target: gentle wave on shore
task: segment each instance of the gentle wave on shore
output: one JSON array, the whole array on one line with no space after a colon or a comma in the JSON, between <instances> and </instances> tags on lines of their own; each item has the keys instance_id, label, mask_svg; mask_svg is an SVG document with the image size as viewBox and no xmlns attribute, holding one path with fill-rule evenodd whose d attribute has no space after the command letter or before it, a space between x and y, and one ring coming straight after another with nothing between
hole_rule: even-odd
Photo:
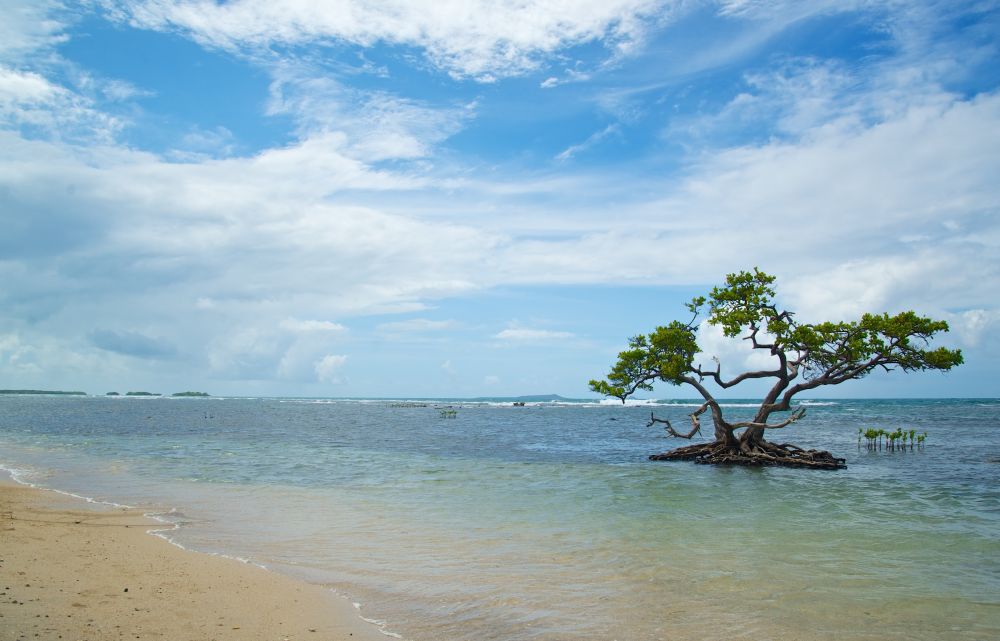
<instances>
[{"instance_id":1,"label":"gentle wave on shore","mask_svg":"<svg viewBox=\"0 0 1000 641\"><path fill-rule=\"evenodd\" d=\"M871 639L984 639L1000 637L1000 407L995 401L823 401L812 403L807 419L784 432L781 439L847 456L849 468L838 472L729 468L649 463L644 456L679 444L646 424L650 412L683 423L693 401L637 405L540 402L514 408L509 402L316 401L303 399L145 400L16 397L0 399L0 462L30 482L84 496L161 511L161 518L180 526L166 535L188 548L236 557L332 587L362 605L362 615L413 641L463 639L692 639L720 638ZM907 428L930 434L924 450L870 452L857 446L857 427ZM730 411L752 413L751 403L732 402ZM454 418L440 414L445 404L458 409Z\"/></svg>"}]
</instances>

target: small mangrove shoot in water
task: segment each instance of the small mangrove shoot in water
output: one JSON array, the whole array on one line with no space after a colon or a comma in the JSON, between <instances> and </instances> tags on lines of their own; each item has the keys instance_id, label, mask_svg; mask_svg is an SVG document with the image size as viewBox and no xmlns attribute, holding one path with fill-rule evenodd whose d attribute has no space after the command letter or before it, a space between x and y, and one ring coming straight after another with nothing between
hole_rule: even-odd
<instances>
[{"instance_id":1,"label":"small mangrove shoot in water","mask_svg":"<svg viewBox=\"0 0 1000 641\"><path fill-rule=\"evenodd\" d=\"M905 451L908 438L911 451L916 446L922 445L927 435L926 431L921 435L916 434L916 430L904 430L900 428L893 432L888 432L882 429L869 428L865 430L859 429L859 450L862 435L865 440L867 451L883 450L883 443L886 450L891 451L899 450Z\"/></svg>"},{"instance_id":2,"label":"small mangrove shoot in water","mask_svg":"<svg viewBox=\"0 0 1000 641\"><path fill-rule=\"evenodd\" d=\"M691 445L649 457L655 460L692 460L699 463L791 466L830 469L845 467L845 460L824 451L802 449L790 444L777 444L764 439L768 432L786 427L804 418L805 407L791 405L796 394L865 377L875 370L892 371L949 370L963 362L960 350L928 346L934 336L949 329L946 322L923 317L910 310L896 314L866 314L854 321L807 323L797 321L792 312L779 308L772 285L776 278L757 269L727 275L725 285L713 289L707 296L695 297L687 306L692 318L686 322L676 320L655 329L651 334L632 337L605 379L589 381L592 391L625 400L640 390L652 391L655 382L692 387L705 402L689 416L693 427L688 433L668 429L669 435L689 439L700 430L700 417L708 411L713 421L713 442ZM729 338L742 337L755 350L770 357L772 366L726 377L717 358L711 368L696 362L702 350L697 341L700 316L704 315ZM729 422L709 385L727 390L749 380L766 381L771 384L752 420Z\"/></svg>"}]
</instances>

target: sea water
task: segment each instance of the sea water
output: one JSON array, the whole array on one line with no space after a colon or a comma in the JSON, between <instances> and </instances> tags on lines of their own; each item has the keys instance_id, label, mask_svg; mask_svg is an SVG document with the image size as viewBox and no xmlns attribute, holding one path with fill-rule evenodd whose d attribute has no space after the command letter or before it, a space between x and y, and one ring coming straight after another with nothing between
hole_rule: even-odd
<instances>
[{"instance_id":1,"label":"sea water","mask_svg":"<svg viewBox=\"0 0 1000 641\"><path fill-rule=\"evenodd\" d=\"M647 455L687 443L646 425L651 412L682 427L697 403L680 401L627 405L578 402L541 403L295 399L204 399L0 396L0 463L20 480L104 501L143 507L180 527L165 535L186 548L236 557L330 587L360 605L359 614L391 634L414 641L490 640L879 639L1000 639L1000 400L846 400L809 403L807 418L769 437L846 457L846 470L749 469L647 461ZM859 427L926 431L924 447L869 451L858 439ZM753 403L727 400L725 409L735 418L752 416Z\"/></svg>"}]
</instances>

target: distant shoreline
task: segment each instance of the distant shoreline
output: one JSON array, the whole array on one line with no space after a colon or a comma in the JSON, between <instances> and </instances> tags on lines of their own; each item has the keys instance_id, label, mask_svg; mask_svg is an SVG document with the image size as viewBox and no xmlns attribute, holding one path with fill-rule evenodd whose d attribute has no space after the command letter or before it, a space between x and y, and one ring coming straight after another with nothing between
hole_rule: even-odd
<instances>
[{"instance_id":1,"label":"distant shoreline","mask_svg":"<svg viewBox=\"0 0 1000 641\"><path fill-rule=\"evenodd\" d=\"M41 390L27 389L22 390L10 389L0 390L0 395L52 395L75 396L88 396L87 392L77 391Z\"/></svg>"}]
</instances>

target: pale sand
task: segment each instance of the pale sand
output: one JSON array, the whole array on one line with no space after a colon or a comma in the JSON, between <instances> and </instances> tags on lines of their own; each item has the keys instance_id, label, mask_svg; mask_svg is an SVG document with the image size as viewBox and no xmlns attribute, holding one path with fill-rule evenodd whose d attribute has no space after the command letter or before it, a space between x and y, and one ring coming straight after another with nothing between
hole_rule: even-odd
<instances>
[{"instance_id":1,"label":"pale sand","mask_svg":"<svg viewBox=\"0 0 1000 641\"><path fill-rule=\"evenodd\" d=\"M387 638L371 625L360 620L352 605L328 590L234 560L186 551L146 532L163 526L133 510L102 508L52 492L0 481L0 641L56 639L95 641L125 639L155 639L165 641L245 640L383 641Z\"/></svg>"}]
</instances>

